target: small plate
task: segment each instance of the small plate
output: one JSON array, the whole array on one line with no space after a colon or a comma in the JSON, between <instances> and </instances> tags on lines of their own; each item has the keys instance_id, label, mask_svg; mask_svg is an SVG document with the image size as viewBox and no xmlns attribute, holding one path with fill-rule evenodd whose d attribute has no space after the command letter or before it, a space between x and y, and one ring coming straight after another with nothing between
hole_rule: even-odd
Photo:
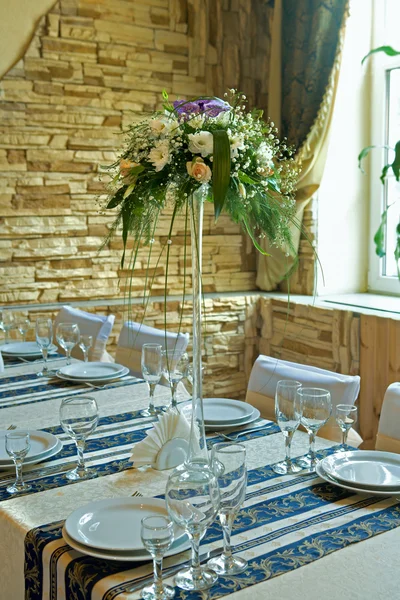
<instances>
[{"instance_id":1,"label":"small plate","mask_svg":"<svg viewBox=\"0 0 400 600\"><path fill-rule=\"evenodd\" d=\"M62 442L58 439L57 445L50 451L43 454L38 457L34 456L30 458L29 457L24 460L23 464L24 468L27 465L33 465L37 463L41 462L56 455L62 450L63 446ZM5 462L0 464L0 470L9 470L15 468L13 462L5 463Z\"/></svg>"},{"instance_id":2,"label":"small plate","mask_svg":"<svg viewBox=\"0 0 400 600\"><path fill-rule=\"evenodd\" d=\"M400 456L394 453L377 451L359 450L333 454L323 459L322 465L325 472L339 481L352 485L356 485L369 488L387 490L395 488L400 488Z\"/></svg>"},{"instance_id":3,"label":"small plate","mask_svg":"<svg viewBox=\"0 0 400 600\"><path fill-rule=\"evenodd\" d=\"M61 375L74 379L83 380L89 380L93 381L97 379L114 378L126 369L126 367L115 363L97 362L84 362L82 363L76 363L61 367L59 371Z\"/></svg>"},{"instance_id":4,"label":"small plate","mask_svg":"<svg viewBox=\"0 0 400 600\"><path fill-rule=\"evenodd\" d=\"M105 550L109 552L119 551L130 552L143 550L143 545L141 539L141 521L144 517L154 515L168 516L165 500L150 498L127 497L123 498L111 498L92 502L75 510L65 521L65 530L71 538L79 543L97 550ZM185 534L182 529L174 527L176 541Z\"/></svg>"},{"instance_id":5,"label":"small plate","mask_svg":"<svg viewBox=\"0 0 400 600\"><path fill-rule=\"evenodd\" d=\"M247 420L253 412L253 406L242 401L224 398L204 398L203 400L204 418L205 424L217 425L228 423L238 423Z\"/></svg>"},{"instance_id":6,"label":"small plate","mask_svg":"<svg viewBox=\"0 0 400 600\"><path fill-rule=\"evenodd\" d=\"M238 433L241 427L252 423L260 418L260 412L258 409L254 408L252 413L246 420L239 423L231 422L227 422L223 424L213 424L205 423L205 431L217 431L237 428Z\"/></svg>"},{"instance_id":7,"label":"small plate","mask_svg":"<svg viewBox=\"0 0 400 600\"><path fill-rule=\"evenodd\" d=\"M151 560L150 554L143 548L137 552L131 551L126 552L122 551L110 551L95 549L79 543L69 536L64 527L62 531L62 535L66 543L76 550L84 554L97 558L116 561L130 562L147 561ZM185 535L174 541L171 547L163 556L166 557L178 554L189 549L191 545L186 535Z\"/></svg>"},{"instance_id":8,"label":"small plate","mask_svg":"<svg viewBox=\"0 0 400 600\"><path fill-rule=\"evenodd\" d=\"M98 384L116 381L129 374L129 368L124 367L123 371L116 375L104 377L103 378L87 379L77 378L61 375L60 370L56 372L56 376L60 379L78 384L80 383L91 382Z\"/></svg>"},{"instance_id":9,"label":"small plate","mask_svg":"<svg viewBox=\"0 0 400 600\"><path fill-rule=\"evenodd\" d=\"M30 458L38 460L42 455L47 453L54 449L59 441L57 437L49 433L43 431L29 430L22 430L27 431L30 436L30 449L24 461L25 465ZM6 433L11 433L11 431L2 430L0 433L0 465L13 463L6 451L5 446L5 439Z\"/></svg>"},{"instance_id":10,"label":"small plate","mask_svg":"<svg viewBox=\"0 0 400 600\"><path fill-rule=\"evenodd\" d=\"M40 348L36 342L14 342L16 343L3 344L0 346L0 350L3 355L13 357L33 358L42 356ZM57 353L57 346L52 344L48 348L48 353Z\"/></svg>"},{"instance_id":11,"label":"small plate","mask_svg":"<svg viewBox=\"0 0 400 600\"><path fill-rule=\"evenodd\" d=\"M380 496L384 497L399 496L400 498L400 488L391 490L383 491L381 489L377 489L365 488L361 486L356 487L352 485L347 485L344 483L337 480L333 477L327 474L324 470L322 465L322 461L319 461L316 466L316 474L322 479L331 484L350 491L355 493L372 496Z\"/></svg>"}]
</instances>

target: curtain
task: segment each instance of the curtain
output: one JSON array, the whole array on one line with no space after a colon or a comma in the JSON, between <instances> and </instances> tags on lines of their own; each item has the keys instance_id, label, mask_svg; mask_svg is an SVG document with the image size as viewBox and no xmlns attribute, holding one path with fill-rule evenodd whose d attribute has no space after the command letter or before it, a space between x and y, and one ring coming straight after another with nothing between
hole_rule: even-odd
<instances>
[{"instance_id":1,"label":"curtain","mask_svg":"<svg viewBox=\"0 0 400 600\"><path fill-rule=\"evenodd\" d=\"M281 122L280 127L281 137L287 137L289 143L297 148L297 159L301 161L302 169L299 177L296 196L297 209L296 214L297 220L301 224L305 208L319 188L324 168L328 144L329 132L338 80L346 17L348 13L348 0L282 0L281 13L281 42L280 46L281 58L280 82L271 88L270 94L280 94L281 98L280 104ZM296 257L290 255L283 249L272 247L266 242L264 248L271 256L258 256L257 285L264 290L273 290L287 275L296 263ZM292 226L293 245L298 249L300 238L300 229ZM277 52L272 52L271 61L276 60Z\"/></svg>"}]
</instances>

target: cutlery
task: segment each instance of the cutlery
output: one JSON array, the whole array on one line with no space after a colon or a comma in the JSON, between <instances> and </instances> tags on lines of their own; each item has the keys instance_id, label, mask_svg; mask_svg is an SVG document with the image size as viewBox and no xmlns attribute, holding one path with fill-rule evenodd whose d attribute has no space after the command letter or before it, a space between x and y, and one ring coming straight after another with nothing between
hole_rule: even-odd
<instances>
[{"instance_id":1,"label":"cutlery","mask_svg":"<svg viewBox=\"0 0 400 600\"><path fill-rule=\"evenodd\" d=\"M132 497L143 497L143 494L138 491L136 491L132 493L131 496Z\"/></svg>"},{"instance_id":2,"label":"cutlery","mask_svg":"<svg viewBox=\"0 0 400 600\"><path fill-rule=\"evenodd\" d=\"M13 430L17 429L17 426L13 424L12 424L6 429L9 430Z\"/></svg>"},{"instance_id":3,"label":"cutlery","mask_svg":"<svg viewBox=\"0 0 400 600\"><path fill-rule=\"evenodd\" d=\"M221 432L214 432L218 435L229 441L236 441L240 436L251 433L261 430L265 429L269 424L264 425L256 427L255 428L251 428L238 432L233 435L227 435Z\"/></svg>"}]
</instances>

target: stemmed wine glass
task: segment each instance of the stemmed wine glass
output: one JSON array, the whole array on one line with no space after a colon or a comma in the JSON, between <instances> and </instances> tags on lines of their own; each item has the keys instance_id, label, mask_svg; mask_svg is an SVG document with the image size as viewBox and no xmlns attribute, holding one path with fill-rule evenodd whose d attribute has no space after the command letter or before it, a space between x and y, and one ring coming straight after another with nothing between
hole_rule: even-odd
<instances>
[{"instance_id":1,"label":"stemmed wine glass","mask_svg":"<svg viewBox=\"0 0 400 600\"><path fill-rule=\"evenodd\" d=\"M275 399L275 408L276 420L285 438L285 460L272 466L272 468L277 474L298 473L301 469L296 463L291 460L291 444L294 433L299 426L302 413L302 409L301 398L297 395L297 391L301 388L301 383L293 380L280 380L277 384Z\"/></svg>"},{"instance_id":2,"label":"stemmed wine glass","mask_svg":"<svg viewBox=\"0 0 400 600\"><path fill-rule=\"evenodd\" d=\"M84 357L84 362L88 362L88 359L89 351L93 344L93 337L94 336L81 334L80 336L79 345L80 349L83 351Z\"/></svg>"},{"instance_id":3,"label":"stemmed wine glass","mask_svg":"<svg viewBox=\"0 0 400 600\"><path fill-rule=\"evenodd\" d=\"M154 580L152 584L143 588L141 594L145 600L166 600L175 597L175 590L170 586L163 584L162 577L162 563L164 554L172 545L174 537L173 523L165 517L157 515L144 517L141 521L141 538L144 546L152 556L153 560L153 564Z\"/></svg>"},{"instance_id":4,"label":"stemmed wine glass","mask_svg":"<svg viewBox=\"0 0 400 600\"><path fill-rule=\"evenodd\" d=\"M22 337L22 341L25 342L27 333L28 332L30 327L30 323L29 319L19 319L17 323L18 330Z\"/></svg>"},{"instance_id":5,"label":"stemmed wine glass","mask_svg":"<svg viewBox=\"0 0 400 600\"><path fill-rule=\"evenodd\" d=\"M144 380L147 382L149 389L149 404L148 408L141 411L142 416L155 416L161 411L154 406L154 395L156 387L160 380L162 375L162 345L151 343L147 343L142 345L141 363L141 367Z\"/></svg>"},{"instance_id":6,"label":"stemmed wine glass","mask_svg":"<svg viewBox=\"0 0 400 600\"><path fill-rule=\"evenodd\" d=\"M28 432L24 431L13 431L5 434L5 445L7 454L11 457L14 463L16 471L16 481L5 489L11 494L25 492L30 490L32 486L24 482L22 476L22 471L23 461L30 449L30 437Z\"/></svg>"},{"instance_id":7,"label":"stemmed wine glass","mask_svg":"<svg viewBox=\"0 0 400 600\"><path fill-rule=\"evenodd\" d=\"M335 418L338 425L341 430L342 434L342 442L338 450L341 451L348 451L347 440L349 431L357 421L357 408L355 405L337 404L335 411Z\"/></svg>"},{"instance_id":8,"label":"stemmed wine glass","mask_svg":"<svg viewBox=\"0 0 400 600\"><path fill-rule=\"evenodd\" d=\"M180 381L187 375L189 364L188 354L179 350L164 350L162 353L162 371L167 380L169 381L171 389L171 400L169 408L177 409L177 387Z\"/></svg>"},{"instance_id":9,"label":"stemmed wine glass","mask_svg":"<svg viewBox=\"0 0 400 600\"><path fill-rule=\"evenodd\" d=\"M99 420L98 407L95 399L88 396L81 396L77 397L63 398L60 408L60 421L63 431L74 440L77 448L78 458L78 463L75 469L67 472L66 477L71 480L79 480L91 478L95 475L95 471L86 467L83 454L87 437L95 431Z\"/></svg>"},{"instance_id":10,"label":"stemmed wine glass","mask_svg":"<svg viewBox=\"0 0 400 600\"><path fill-rule=\"evenodd\" d=\"M45 377L49 375L49 370L47 366L48 354L48 350L52 343L53 337L53 325L51 319L45 318L38 318L35 326L36 342L40 348L43 358L43 367L41 371L36 375L39 377Z\"/></svg>"},{"instance_id":11,"label":"stemmed wine glass","mask_svg":"<svg viewBox=\"0 0 400 600\"><path fill-rule=\"evenodd\" d=\"M220 506L218 512L218 516L222 526L224 539L224 549L221 555L208 561L208 566L213 569L217 574L232 575L243 572L247 567L247 561L240 557L234 557L231 548L231 532L234 520L245 499L247 481L246 452L245 446L241 444L218 443L213 445L211 456L212 466L217 477L221 495Z\"/></svg>"},{"instance_id":12,"label":"stemmed wine glass","mask_svg":"<svg viewBox=\"0 0 400 600\"><path fill-rule=\"evenodd\" d=\"M74 347L79 343L80 335L79 328L77 324L73 323L59 323L57 327L56 334L56 338L60 346L65 350L66 354L66 364L69 365L71 364L71 352Z\"/></svg>"},{"instance_id":13,"label":"stemmed wine glass","mask_svg":"<svg viewBox=\"0 0 400 600\"><path fill-rule=\"evenodd\" d=\"M182 569L176 576L175 582L178 587L187 590L205 590L212 586L217 579L217 574L209 568L200 566L199 551L199 544L205 533L207 528L214 520L218 510L220 501L219 487L216 476L210 468L202 468L199 464L198 468L182 469L177 468L169 477L166 489L166 501L168 512L172 521L185 530L190 540L192 548L192 559L190 567Z\"/></svg>"},{"instance_id":14,"label":"stemmed wine glass","mask_svg":"<svg viewBox=\"0 0 400 600\"><path fill-rule=\"evenodd\" d=\"M310 473L314 472L317 462L315 455L315 438L318 431L328 420L331 414L332 409L331 400L331 395L329 391L321 388L302 388L298 389L297 394L300 398L302 403L302 412L301 423L305 428L309 435L309 452L305 457L298 459L297 463Z\"/></svg>"},{"instance_id":15,"label":"stemmed wine glass","mask_svg":"<svg viewBox=\"0 0 400 600\"><path fill-rule=\"evenodd\" d=\"M10 309L3 309L2 312L2 329L4 330L5 334L5 344L8 344L10 340L9 339L9 331L15 327L15 321L13 311Z\"/></svg>"}]
</instances>

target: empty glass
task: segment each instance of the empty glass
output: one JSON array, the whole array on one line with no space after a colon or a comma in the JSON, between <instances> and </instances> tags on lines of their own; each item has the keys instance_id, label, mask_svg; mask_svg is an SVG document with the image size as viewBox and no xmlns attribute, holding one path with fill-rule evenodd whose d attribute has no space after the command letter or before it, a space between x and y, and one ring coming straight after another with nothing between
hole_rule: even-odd
<instances>
[{"instance_id":1,"label":"empty glass","mask_svg":"<svg viewBox=\"0 0 400 600\"><path fill-rule=\"evenodd\" d=\"M5 334L5 344L9 343L10 339L9 338L9 333L11 329L15 328L15 323L14 314L12 310L8 309L3 309L2 312L2 329L4 330Z\"/></svg>"},{"instance_id":2,"label":"empty glass","mask_svg":"<svg viewBox=\"0 0 400 600\"><path fill-rule=\"evenodd\" d=\"M79 328L77 324L73 323L59 323L56 330L56 338L60 346L65 350L67 359L66 362L67 366L71 364L71 352L74 347L79 343L80 335Z\"/></svg>"},{"instance_id":3,"label":"empty glass","mask_svg":"<svg viewBox=\"0 0 400 600\"><path fill-rule=\"evenodd\" d=\"M190 540L192 548L192 560L190 566L179 571L175 579L176 586L186 590L202 590L207 589L213 585L217 579L217 574L207 567L200 567L199 550L199 544L205 533L207 528L214 520L219 507L220 497L217 478L210 468L202 468L199 464L198 469L192 466L190 470L182 470L176 469L169 477L166 489L166 499L167 507L170 517L177 525L185 530Z\"/></svg>"},{"instance_id":4,"label":"empty glass","mask_svg":"<svg viewBox=\"0 0 400 600\"><path fill-rule=\"evenodd\" d=\"M20 493L29 491L31 489L31 485L24 483L22 476L22 471L23 461L30 449L30 437L28 432L24 431L13 431L5 434L5 446L7 454L11 457L14 463L16 471L16 481L11 485L6 488L9 493L12 494Z\"/></svg>"},{"instance_id":5,"label":"empty glass","mask_svg":"<svg viewBox=\"0 0 400 600\"><path fill-rule=\"evenodd\" d=\"M355 405L337 404L335 411L335 418L338 425L341 430L342 434L342 441L341 445L338 450L341 451L346 451L349 449L347 445L347 439L349 431L357 421L357 408Z\"/></svg>"},{"instance_id":6,"label":"empty glass","mask_svg":"<svg viewBox=\"0 0 400 600\"><path fill-rule=\"evenodd\" d=\"M22 337L22 341L25 342L26 340L26 336L30 328L30 323L29 319L19 319L17 322L17 326L20 333Z\"/></svg>"},{"instance_id":7,"label":"empty glass","mask_svg":"<svg viewBox=\"0 0 400 600\"><path fill-rule=\"evenodd\" d=\"M82 351L83 351L84 357L84 362L88 362L88 359L89 351L93 344L93 336L90 335L80 334L79 346Z\"/></svg>"},{"instance_id":8,"label":"empty glass","mask_svg":"<svg viewBox=\"0 0 400 600\"><path fill-rule=\"evenodd\" d=\"M211 460L213 469L217 477L221 496L218 516L222 526L224 539L224 549L221 555L208 561L208 565L218 574L231 575L243 572L247 567L247 561L241 557L233 556L231 548L231 532L234 520L245 499L247 481L246 450L243 444L217 443L212 446Z\"/></svg>"},{"instance_id":9,"label":"empty glass","mask_svg":"<svg viewBox=\"0 0 400 600\"><path fill-rule=\"evenodd\" d=\"M95 475L95 471L87 468L84 461L84 455L85 445L87 437L93 433L97 426L99 417L97 404L94 398L87 396L79 396L81 397L63 398L60 408L60 422L64 432L74 440L77 448L78 458L78 462L77 467L66 474L66 477L71 480L78 480L87 479Z\"/></svg>"},{"instance_id":10,"label":"empty glass","mask_svg":"<svg viewBox=\"0 0 400 600\"><path fill-rule=\"evenodd\" d=\"M141 538L144 546L152 556L153 562L154 580L152 584L143 588L141 594L145 600L166 600L175 597L175 590L170 586L163 584L162 577L162 563L164 554L172 545L174 538L173 524L170 520L163 516L148 516L141 519Z\"/></svg>"},{"instance_id":11,"label":"empty glass","mask_svg":"<svg viewBox=\"0 0 400 600\"><path fill-rule=\"evenodd\" d=\"M47 366L48 354L48 350L52 343L53 337L53 325L51 319L45 318L40 318L36 320L35 328L36 342L40 348L43 358L43 366L41 371L36 375L39 377L44 377L49 376L50 372Z\"/></svg>"},{"instance_id":12,"label":"empty glass","mask_svg":"<svg viewBox=\"0 0 400 600\"><path fill-rule=\"evenodd\" d=\"M328 420L331 414L332 409L331 402L331 396L329 391L323 388L300 388L297 393L301 400L302 404L302 412L301 423L305 428L309 435L309 451L307 455L297 461L300 466L310 472L314 472L317 461L315 455L315 438L318 431Z\"/></svg>"},{"instance_id":13,"label":"empty glass","mask_svg":"<svg viewBox=\"0 0 400 600\"><path fill-rule=\"evenodd\" d=\"M275 399L275 408L276 420L284 436L285 442L285 460L272 466L272 468L277 474L298 473L301 469L296 463L291 460L291 444L294 433L299 426L302 413L302 409L301 398L297 395L297 391L301 388L301 383L293 380L280 380L277 384Z\"/></svg>"},{"instance_id":14,"label":"empty glass","mask_svg":"<svg viewBox=\"0 0 400 600\"><path fill-rule=\"evenodd\" d=\"M171 389L171 402L169 406L171 408L177 408L177 386L182 379L187 376L189 361L188 354L179 350L166 350L162 352L162 371L167 380L169 381Z\"/></svg>"},{"instance_id":15,"label":"empty glass","mask_svg":"<svg viewBox=\"0 0 400 600\"><path fill-rule=\"evenodd\" d=\"M158 344L150 343L142 345L141 363L141 367L144 380L147 382L149 389L149 404L148 408L141 411L142 416L156 416L160 411L160 409L156 409L154 405L154 395L156 387L160 380L162 375L162 346Z\"/></svg>"}]
</instances>

